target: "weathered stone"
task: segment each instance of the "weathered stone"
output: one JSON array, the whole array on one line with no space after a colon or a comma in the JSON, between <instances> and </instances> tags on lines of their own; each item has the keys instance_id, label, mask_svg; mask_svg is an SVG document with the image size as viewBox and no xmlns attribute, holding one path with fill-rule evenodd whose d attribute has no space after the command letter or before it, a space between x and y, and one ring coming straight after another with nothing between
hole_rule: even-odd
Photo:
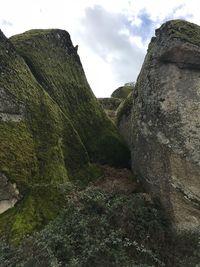
<instances>
[{"instance_id":1,"label":"weathered stone","mask_svg":"<svg viewBox=\"0 0 200 267\"><path fill-rule=\"evenodd\" d=\"M18 189L16 188L16 184L11 184L13 183L9 182L7 178L4 174L0 173L0 214L4 212L10 208L12 208L20 198Z\"/></svg>"},{"instance_id":2,"label":"weathered stone","mask_svg":"<svg viewBox=\"0 0 200 267\"><path fill-rule=\"evenodd\" d=\"M117 114L117 125L121 134L129 147L131 147L131 135L132 137L131 128L131 114L133 98L133 92L130 92L130 93L126 99L121 103L116 112Z\"/></svg>"},{"instance_id":3,"label":"weathered stone","mask_svg":"<svg viewBox=\"0 0 200 267\"><path fill-rule=\"evenodd\" d=\"M132 127L132 166L134 171L140 178L154 197L159 198L161 202L168 212L178 229L183 230L196 229L200 229L200 41L200 27L194 24L179 20L166 22L156 32L156 37L152 38L146 57L133 94Z\"/></svg>"},{"instance_id":4,"label":"weathered stone","mask_svg":"<svg viewBox=\"0 0 200 267\"><path fill-rule=\"evenodd\" d=\"M12 95L7 91L3 88L0 88L0 120L5 121L13 121L17 122L22 120L24 116L25 108L22 102L18 101L15 96Z\"/></svg>"}]
</instances>

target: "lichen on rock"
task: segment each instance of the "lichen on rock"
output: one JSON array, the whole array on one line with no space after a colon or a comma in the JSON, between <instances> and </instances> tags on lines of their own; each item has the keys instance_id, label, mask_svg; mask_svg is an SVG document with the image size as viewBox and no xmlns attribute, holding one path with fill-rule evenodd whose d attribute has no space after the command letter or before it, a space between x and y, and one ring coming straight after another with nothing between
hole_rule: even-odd
<instances>
[{"instance_id":1,"label":"lichen on rock","mask_svg":"<svg viewBox=\"0 0 200 267\"><path fill-rule=\"evenodd\" d=\"M132 122L132 167L151 193L162 202L168 213L172 218L177 228L181 230L199 229L200 223L200 206L198 200L200 196L200 131L200 99L199 88L200 84L199 75L199 67L200 47L198 41L200 37L200 27L194 24L185 21L175 20L163 24L156 32L156 37L152 38L143 66L137 81L133 95Z\"/></svg>"}]
</instances>

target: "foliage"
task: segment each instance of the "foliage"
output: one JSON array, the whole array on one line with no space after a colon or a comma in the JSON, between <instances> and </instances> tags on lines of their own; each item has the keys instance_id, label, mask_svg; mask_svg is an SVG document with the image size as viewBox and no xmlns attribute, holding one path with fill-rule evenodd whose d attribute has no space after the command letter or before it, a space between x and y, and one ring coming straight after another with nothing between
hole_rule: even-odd
<instances>
[{"instance_id":1,"label":"foliage","mask_svg":"<svg viewBox=\"0 0 200 267\"><path fill-rule=\"evenodd\" d=\"M78 192L71 189L71 194L66 197L66 206L59 216L43 230L33 238L30 238L16 250L8 249L8 253L5 253L5 248L0 250L4 255L4 259L1 254L3 266L38 266L42 263L46 266L146 266L163 266L162 261L158 258L154 241L159 239L160 240L164 238L164 230L166 226L166 221L161 218L158 210L142 196L138 195L116 195L108 194L93 188ZM6 264L6 254L9 265Z\"/></svg>"},{"instance_id":2,"label":"foliage","mask_svg":"<svg viewBox=\"0 0 200 267\"><path fill-rule=\"evenodd\" d=\"M57 218L46 226L44 230L28 238L17 248L2 242L0 248L0 266L5 267L38 267L42 266L93 267L93 266L102 267L106 266L111 267L160 267L164 266L169 267L197 267L200 259L197 235L177 236L170 231L170 226L158 204L154 204L149 200L145 194L131 194L127 195L112 193L106 193L93 187L82 190L73 186L72 188L67 187L65 193L65 207Z\"/></svg>"}]
</instances>

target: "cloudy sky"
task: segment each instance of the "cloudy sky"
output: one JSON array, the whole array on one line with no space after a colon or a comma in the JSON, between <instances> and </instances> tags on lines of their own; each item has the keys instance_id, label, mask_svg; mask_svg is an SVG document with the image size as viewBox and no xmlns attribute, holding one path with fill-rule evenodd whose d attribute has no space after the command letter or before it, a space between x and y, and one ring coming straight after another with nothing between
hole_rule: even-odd
<instances>
[{"instance_id":1,"label":"cloudy sky","mask_svg":"<svg viewBox=\"0 0 200 267\"><path fill-rule=\"evenodd\" d=\"M81 58L87 78L96 96L101 97L110 96L113 90L127 82L135 81L140 70L150 38L154 35L154 30L167 20L181 18L200 24L199 0L16 0L0 0L0 28L7 37L35 28L59 28L67 30L70 34L74 45L79 44L79 54Z\"/></svg>"}]
</instances>

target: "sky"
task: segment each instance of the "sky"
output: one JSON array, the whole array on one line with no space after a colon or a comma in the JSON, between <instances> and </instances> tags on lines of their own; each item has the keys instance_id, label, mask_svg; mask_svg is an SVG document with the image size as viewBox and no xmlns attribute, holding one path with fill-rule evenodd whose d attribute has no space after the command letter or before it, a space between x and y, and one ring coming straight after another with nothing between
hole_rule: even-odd
<instances>
[{"instance_id":1,"label":"sky","mask_svg":"<svg viewBox=\"0 0 200 267\"><path fill-rule=\"evenodd\" d=\"M7 37L32 29L37 29L58 28L66 30L70 33L72 41L74 45L79 45L78 51L86 74L87 79L94 93L98 97L109 97L114 90L125 83L130 82L135 82L139 73L147 50L148 44L156 29L163 23L168 20L175 19L184 19L200 25L199 0L70 0L0 0L0 28Z\"/></svg>"}]
</instances>

